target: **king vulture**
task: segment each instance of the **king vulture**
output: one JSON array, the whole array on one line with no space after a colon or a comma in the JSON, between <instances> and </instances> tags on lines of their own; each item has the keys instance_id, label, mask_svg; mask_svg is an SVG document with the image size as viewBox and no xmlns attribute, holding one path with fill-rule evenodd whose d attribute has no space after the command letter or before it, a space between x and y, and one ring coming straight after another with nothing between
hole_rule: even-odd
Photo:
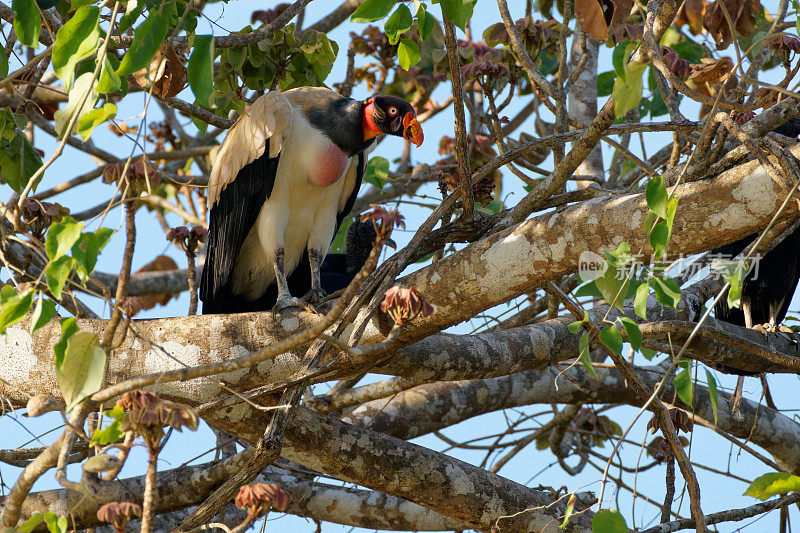
<instances>
[{"instance_id":1,"label":"king vulture","mask_svg":"<svg viewBox=\"0 0 800 533\"><path fill-rule=\"evenodd\" d=\"M722 321L764 332L777 330L786 315L800 278L800 227L788 235L774 248L762 257L744 278L740 300L740 308L731 308L727 303L727 291L720 298L715 306L715 317ZM753 234L729 244L715 249L710 253L729 259L735 257L757 238L759 234ZM739 375L737 386L731 400L735 411L741 398L743 383L743 376L753 376L757 373L740 370L726 365L715 365L718 370L728 373ZM787 123L773 130L788 137L797 137L800 132L800 119L790 119Z\"/></svg>"},{"instance_id":2,"label":"king vulture","mask_svg":"<svg viewBox=\"0 0 800 533\"><path fill-rule=\"evenodd\" d=\"M381 134L401 136L419 146L423 140L423 133L412 106L404 100L391 96L378 96L361 101L343 97L328 88L304 87L283 92L273 91L258 98L230 129L212 166L207 195L210 218L207 254L200 287L204 313L238 312L236 301L255 302L264 296L272 284L276 285L276 310L303 303L290 290L287 276L295 270L303 257L307 255L310 274L309 300L314 303L324 296L320 270L334 235L354 203L365 170L367 153L374 147L375 137Z\"/></svg>"}]
</instances>

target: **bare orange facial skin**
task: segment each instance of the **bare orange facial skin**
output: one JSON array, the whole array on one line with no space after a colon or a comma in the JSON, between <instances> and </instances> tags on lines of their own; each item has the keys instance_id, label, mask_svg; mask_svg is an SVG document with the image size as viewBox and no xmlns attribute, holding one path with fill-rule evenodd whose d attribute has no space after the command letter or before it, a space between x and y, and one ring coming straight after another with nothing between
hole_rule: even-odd
<instances>
[{"instance_id":1,"label":"bare orange facial skin","mask_svg":"<svg viewBox=\"0 0 800 533\"><path fill-rule=\"evenodd\" d=\"M403 137L413 143L418 147L423 143L424 137L420 123L413 114L407 113L403 119L404 132Z\"/></svg>"},{"instance_id":2,"label":"bare orange facial skin","mask_svg":"<svg viewBox=\"0 0 800 533\"><path fill-rule=\"evenodd\" d=\"M362 126L364 134L364 140L365 142L383 133L377 126L374 121L374 104L371 97L367 102L362 117Z\"/></svg>"}]
</instances>

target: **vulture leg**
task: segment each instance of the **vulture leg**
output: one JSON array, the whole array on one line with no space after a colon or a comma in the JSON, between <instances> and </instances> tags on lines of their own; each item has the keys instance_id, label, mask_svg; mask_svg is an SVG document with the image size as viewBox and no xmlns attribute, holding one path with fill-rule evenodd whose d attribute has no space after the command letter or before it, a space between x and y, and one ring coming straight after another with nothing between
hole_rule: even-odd
<instances>
[{"instance_id":1,"label":"vulture leg","mask_svg":"<svg viewBox=\"0 0 800 533\"><path fill-rule=\"evenodd\" d=\"M286 308L294 306L297 307L304 307L303 302L299 299L291 296L285 271L284 264L284 251L282 248L275 251L273 264L276 276L276 282L278 289L278 294L276 303L273 309L274 312L280 311Z\"/></svg>"},{"instance_id":2,"label":"vulture leg","mask_svg":"<svg viewBox=\"0 0 800 533\"><path fill-rule=\"evenodd\" d=\"M324 256L319 250L311 249L309 252L309 262L311 270L311 288L309 292L306 296L307 301L311 303L318 303L326 296L326 292L321 286L321 266L324 260Z\"/></svg>"},{"instance_id":3,"label":"vulture leg","mask_svg":"<svg viewBox=\"0 0 800 533\"><path fill-rule=\"evenodd\" d=\"M742 398L744 380L744 376L738 376L737 383L733 396L731 398L731 410L733 414L737 411ZM754 326L751 311L751 306L749 300L741 299L741 307L743 315L744 315L745 327L752 330Z\"/></svg>"}]
</instances>

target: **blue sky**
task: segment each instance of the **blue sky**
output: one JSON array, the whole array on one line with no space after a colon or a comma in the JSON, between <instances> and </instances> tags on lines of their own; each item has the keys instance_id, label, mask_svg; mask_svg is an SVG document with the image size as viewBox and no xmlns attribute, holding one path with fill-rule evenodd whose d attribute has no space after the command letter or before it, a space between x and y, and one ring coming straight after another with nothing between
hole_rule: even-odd
<instances>
[{"instance_id":1,"label":"blue sky","mask_svg":"<svg viewBox=\"0 0 800 533\"><path fill-rule=\"evenodd\" d=\"M582 474L571 477L561 471L550 451L535 451L532 447L510 462L501 473L521 483L599 492L600 473L587 466ZM739 476L750 480L769 469L706 429L699 429L692 434L691 457L724 472L729 467ZM248 25L252 10L269 8L278 2L233 1L228 4L216 3L205 9L210 19L199 21L197 33L224 34ZM708 513L736 506L752 505L756 500L742 496L747 484L703 470L697 470L703 496L703 509ZM155 219L144 210L137 215L138 238L133 269L137 269L159 254L168 253L182 267L186 265L184 254L167 243ZM527 408L482 416L442 432L450 438L464 441L484 434L501 432L507 427L506 418L513 420L520 413L530 414L549 410L549 406L532 406ZM196 434L175 434L167 445L161 457L161 468L172 468L212 447L213 440L207 428ZM59 424L57 417L28 420L16 413L0 418L0 434L4 435L2 448L16 447L30 439L29 434L40 435ZM625 514L629 525L652 525L659 515L657 510L639 500L634 503L628 492L608 487L603 508L618 508ZM47 188L95 167L91 157L68 147L63 154L47 171L40 189ZM439 137L453 133L453 114L448 110L424 124L426 143L412 153L412 161L432 164L441 157L437 153ZM91 207L110 196L111 186L97 182L55 198L75 212ZM770 383L777 406L792 409L798 408L793 392L798 385L798 377L790 375L770 376ZM660 503L664 498L664 467L660 466L639 474L635 481L637 488ZM358 32L364 27L347 22L328 35L340 44L340 53L328 83L343 80L346 60L345 50L350 30ZM495 1L479 0L472 23L474 35L479 36L486 25L500 20ZM430 211L422 207L405 205L401 212L406 216L407 230L393 235L399 245L403 245ZM272 515L267 526L274 531L315 531L313 522L292 516ZM140 314L139 319L184 315L188 307L188 294L184 293L168 305ZM125 99L116 118L134 125L141 119L144 97L141 93ZM97 144L121 156L129 155L131 147L127 140L119 140L101 126L93 138ZM122 239L116 235L101 257L98 270L115 273L122 253ZM743 531L777 530L777 512L767 517L743 522ZM340 2L317 0L310 4L306 18L306 25L326 14ZM512 205L523 191L517 179L508 173L503 188L504 200ZM399 155L402 147L399 139L387 138L373 155L381 155L391 160ZM635 413L634 408L612 408L604 413L625 428ZM627 466L649 463L638 447L628 445L622 454ZM666 134L650 134L645 139L646 152L651 155L671 139ZM645 426L651 415L644 414L629 435L630 440L650 442L651 436L645 437ZM134 475L144 471L144 453L140 450L128 462L124 475ZM115 230L122 228L122 209L116 208L108 214L102 224ZM484 456L476 452L453 450L448 454L478 464ZM756 400L760 394L759 380L751 378L746 381L745 394ZM1 465L0 475L8 486L16 479L19 469ZM437 449L447 446L433 435L414 440L419 444ZM36 144L49 155L56 145L39 132ZM481 324L476 321L451 328L455 333L468 333ZM610 69L610 50L602 48L600 72ZM512 13L516 19L524 14L523 2L511 1ZM36 485L36 489L55 487L52 475L48 474ZM161 119L157 107L151 103L147 113L148 122ZM421 191L435 202L440 196L434 184ZM718 382L732 388L736 379L717 373ZM441 101L451 93L448 85L440 88L433 97ZM359 98L369 96L364 85L355 88L353 96ZM326 523L324 531L347 531L351 529ZM679 507L683 517L689 514L687 496ZM531 120L519 130L534 133ZM636 153L642 154L637 139L630 143ZM732 525L722 525L718 531L736 531ZM56 432L41 438L41 442L51 442ZM182 223L168 214L168 219L174 226ZM625 474L626 483L634 484L633 475ZM792 518L796 521L799 513L792 507ZM515 102L508 115L522 105ZM71 478L78 479L77 471L73 468ZM191 101L188 89L182 96Z\"/></svg>"}]
</instances>

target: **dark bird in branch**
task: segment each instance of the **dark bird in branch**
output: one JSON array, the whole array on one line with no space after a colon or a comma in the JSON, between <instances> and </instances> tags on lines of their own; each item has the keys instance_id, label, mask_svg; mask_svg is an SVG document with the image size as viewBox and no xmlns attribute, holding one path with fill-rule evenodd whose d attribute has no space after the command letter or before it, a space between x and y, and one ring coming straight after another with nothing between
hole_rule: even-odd
<instances>
[{"instance_id":1,"label":"dark bird in branch","mask_svg":"<svg viewBox=\"0 0 800 533\"><path fill-rule=\"evenodd\" d=\"M210 216L207 256L200 286L203 313L243 312L241 302L257 302L275 285L277 310L304 303L293 294L287 278L302 262L308 263L309 281L308 299L312 304L324 296L321 277L321 267L338 228L352 208L365 171L367 153L374 148L375 137L382 134L400 136L419 146L423 140L423 133L412 106L404 100L391 96L378 96L362 101L345 98L327 88L305 87L284 92L272 91L257 99L229 131L213 164L208 189Z\"/></svg>"},{"instance_id":2,"label":"dark bird in branch","mask_svg":"<svg viewBox=\"0 0 800 533\"><path fill-rule=\"evenodd\" d=\"M800 226L788 235L770 251L762 257L756 258L757 262L744 277L739 307L730 307L727 302L727 290L720 298L714 308L716 318L722 321L763 332L778 332L781 323L785 318L800 278ZM739 254L749 245L757 239L758 234L753 234L737 241L714 249L711 253L730 260ZM741 370L725 365L714 365L719 371L740 375L734 394L731 399L733 411L737 409L742 396L744 376L752 376L760 374ZM773 131L791 137L800 136L800 119L793 119ZM767 392L766 378L761 374L762 381ZM768 391L767 393L768 402L772 404Z\"/></svg>"}]
</instances>

